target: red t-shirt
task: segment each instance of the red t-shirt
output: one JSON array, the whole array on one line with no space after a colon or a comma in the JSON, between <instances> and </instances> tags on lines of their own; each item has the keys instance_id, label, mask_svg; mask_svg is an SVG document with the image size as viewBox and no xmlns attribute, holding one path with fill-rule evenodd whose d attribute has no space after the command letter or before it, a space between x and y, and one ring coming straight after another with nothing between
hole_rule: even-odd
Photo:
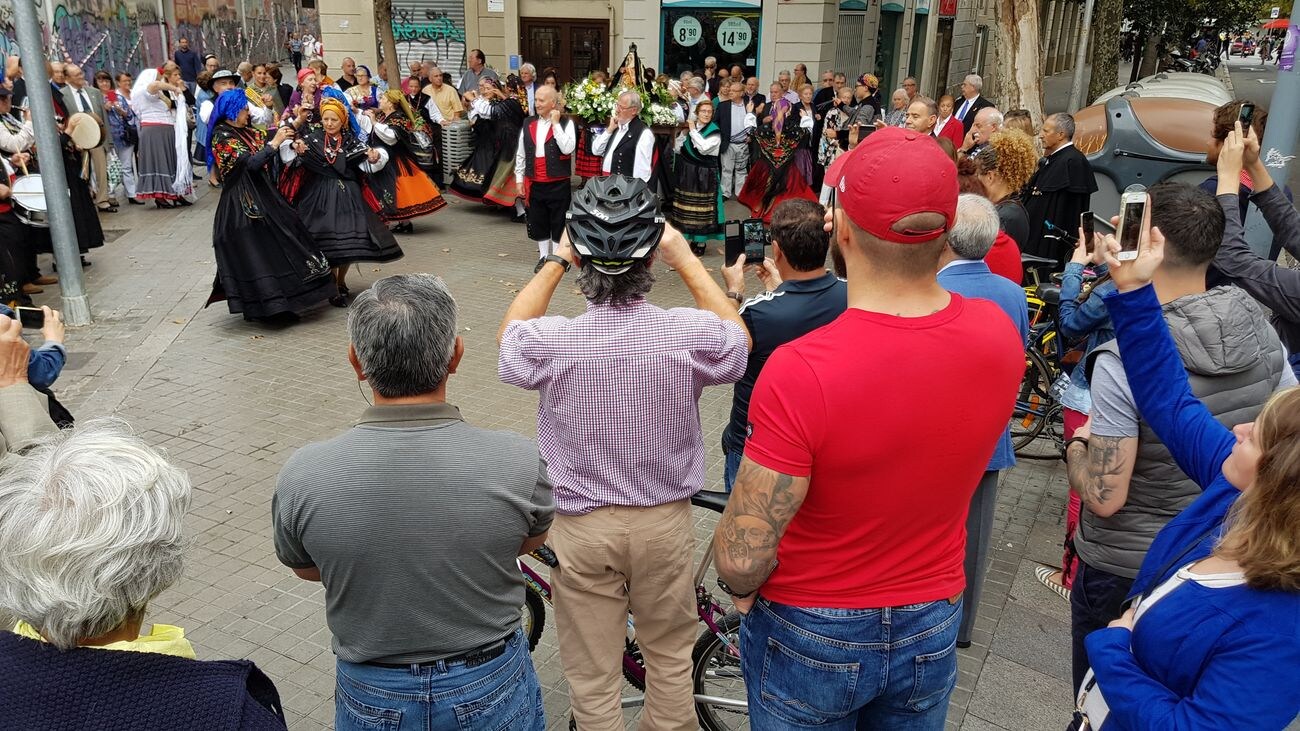
<instances>
[{"instance_id":1,"label":"red t-shirt","mask_svg":"<svg viewBox=\"0 0 1300 731\"><path fill-rule=\"evenodd\" d=\"M965 522L971 497L1009 420L1024 367L1023 344L1011 320L992 302L953 295L947 308L928 316L908 319L851 308L833 322L774 351L758 378L750 408L751 433L744 456L782 474L812 478L807 496L778 545L779 566L761 589L762 595L784 605L851 609L890 607L950 598L964 589Z\"/></svg>"},{"instance_id":2,"label":"red t-shirt","mask_svg":"<svg viewBox=\"0 0 1300 731\"><path fill-rule=\"evenodd\" d=\"M1021 259L1021 253L1014 239L1005 232L1000 230L994 244L983 259L993 273L998 274L1010 280L1020 286L1023 279L1023 265Z\"/></svg>"}]
</instances>

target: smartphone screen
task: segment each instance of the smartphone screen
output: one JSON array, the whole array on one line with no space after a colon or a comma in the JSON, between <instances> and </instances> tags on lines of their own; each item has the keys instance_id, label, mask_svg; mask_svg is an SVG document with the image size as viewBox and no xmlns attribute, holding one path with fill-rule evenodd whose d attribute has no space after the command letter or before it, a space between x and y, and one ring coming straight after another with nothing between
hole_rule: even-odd
<instances>
[{"instance_id":1,"label":"smartphone screen","mask_svg":"<svg viewBox=\"0 0 1300 731\"><path fill-rule=\"evenodd\" d=\"M1120 245L1121 252L1134 252L1138 250L1140 235L1144 216L1145 200L1134 200L1125 203L1121 218Z\"/></svg>"},{"instance_id":2,"label":"smartphone screen","mask_svg":"<svg viewBox=\"0 0 1300 731\"><path fill-rule=\"evenodd\" d=\"M742 233L742 223L738 220L724 222L724 258L726 267L734 264L736 260L745 250L745 240Z\"/></svg>"},{"instance_id":3,"label":"smartphone screen","mask_svg":"<svg viewBox=\"0 0 1300 731\"><path fill-rule=\"evenodd\" d=\"M1092 211L1086 211L1080 214L1080 226L1084 240L1085 248L1088 253L1092 253L1094 249L1095 219Z\"/></svg>"},{"instance_id":4,"label":"smartphone screen","mask_svg":"<svg viewBox=\"0 0 1300 731\"><path fill-rule=\"evenodd\" d=\"M744 252L748 263L759 263L765 258L766 234L761 220L752 220L744 221Z\"/></svg>"},{"instance_id":5,"label":"smartphone screen","mask_svg":"<svg viewBox=\"0 0 1300 731\"><path fill-rule=\"evenodd\" d=\"M45 317L44 312L41 308L21 307L17 307L17 314L23 328L30 329L38 329L43 328Z\"/></svg>"},{"instance_id":6,"label":"smartphone screen","mask_svg":"<svg viewBox=\"0 0 1300 731\"><path fill-rule=\"evenodd\" d=\"M1244 133L1252 124L1255 111L1255 104L1250 102L1244 102L1239 111L1239 120L1242 127Z\"/></svg>"}]
</instances>

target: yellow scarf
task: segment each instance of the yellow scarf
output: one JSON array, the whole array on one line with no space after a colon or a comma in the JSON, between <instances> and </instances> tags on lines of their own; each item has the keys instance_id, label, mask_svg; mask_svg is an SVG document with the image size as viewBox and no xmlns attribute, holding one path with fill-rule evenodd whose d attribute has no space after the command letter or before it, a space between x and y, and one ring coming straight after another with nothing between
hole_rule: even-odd
<instances>
[{"instance_id":1,"label":"yellow scarf","mask_svg":"<svg viewBox=\"0 0 1300 731\"><path fill-rule=\"evenodd\" d=\"M198 659L191 643L184 636L184 630L179 627L161 624L153 624L149 635L143 635L132 641L122 641L100 646L94 646L89 649L97 649L152 653L194 659ZM22 637L44 642L39 632L29 623L19 620L12 631Z\"/></svg>"}]
</instances>

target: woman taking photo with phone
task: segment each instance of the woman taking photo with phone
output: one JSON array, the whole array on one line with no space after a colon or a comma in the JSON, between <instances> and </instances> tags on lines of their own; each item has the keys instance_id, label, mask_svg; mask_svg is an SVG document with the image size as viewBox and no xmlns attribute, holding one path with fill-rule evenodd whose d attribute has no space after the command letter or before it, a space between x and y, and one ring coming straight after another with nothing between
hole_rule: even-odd
<instances>
[{"instance_id":1,"label":"woman taking photo with phone","mask_svg":"<svg viewBox=\"0 0 1300 731\"><path fill-rule=\"evenodd\" d=\"M1137 407L1185 472L1204 488L1203 494L1161 530L1146 556L1132 589L1137 598L1123 616L1085 640L1096 685L1085 681L1079 697L1089 725L1106 729L1282 729L1300 713L1300 498L1300 386L1279 391L1269 399L1256 421L1227 430L1194 395L1150 281L1163 258L1164 238L1155 228L1144 231L1136 260L1120 262L1116 257L1120 247L1112 235L1099 241L1118 292L1106 298ZM1083 459L1087 450L1072 442L1067 459ZM1237 132L1224 146L1242 145Z\"/></svg>"}]
</instances>

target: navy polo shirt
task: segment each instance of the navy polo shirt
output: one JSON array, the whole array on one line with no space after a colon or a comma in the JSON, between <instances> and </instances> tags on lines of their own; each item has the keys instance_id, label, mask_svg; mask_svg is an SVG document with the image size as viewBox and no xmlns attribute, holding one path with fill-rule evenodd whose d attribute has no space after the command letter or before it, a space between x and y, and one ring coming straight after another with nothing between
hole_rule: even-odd
<instances>
[{"instance_id":1,"label":"navy polo shirt","mask_svg":"<svg viewBox=\"0 0 1300 731\"><path fill-rule=\"evenodd\" d=\"M771 292L766 292L749 299L739 310L753 342L744 375L735 385L730 421L723 433L722 444L725 453L742 453L747 435L748 412L751 395L758 376L770 355L779 347L831 322L847 309L847 284L828 271L822 276L814 279L785 281Z\"/></svg>"}]
</instances>

